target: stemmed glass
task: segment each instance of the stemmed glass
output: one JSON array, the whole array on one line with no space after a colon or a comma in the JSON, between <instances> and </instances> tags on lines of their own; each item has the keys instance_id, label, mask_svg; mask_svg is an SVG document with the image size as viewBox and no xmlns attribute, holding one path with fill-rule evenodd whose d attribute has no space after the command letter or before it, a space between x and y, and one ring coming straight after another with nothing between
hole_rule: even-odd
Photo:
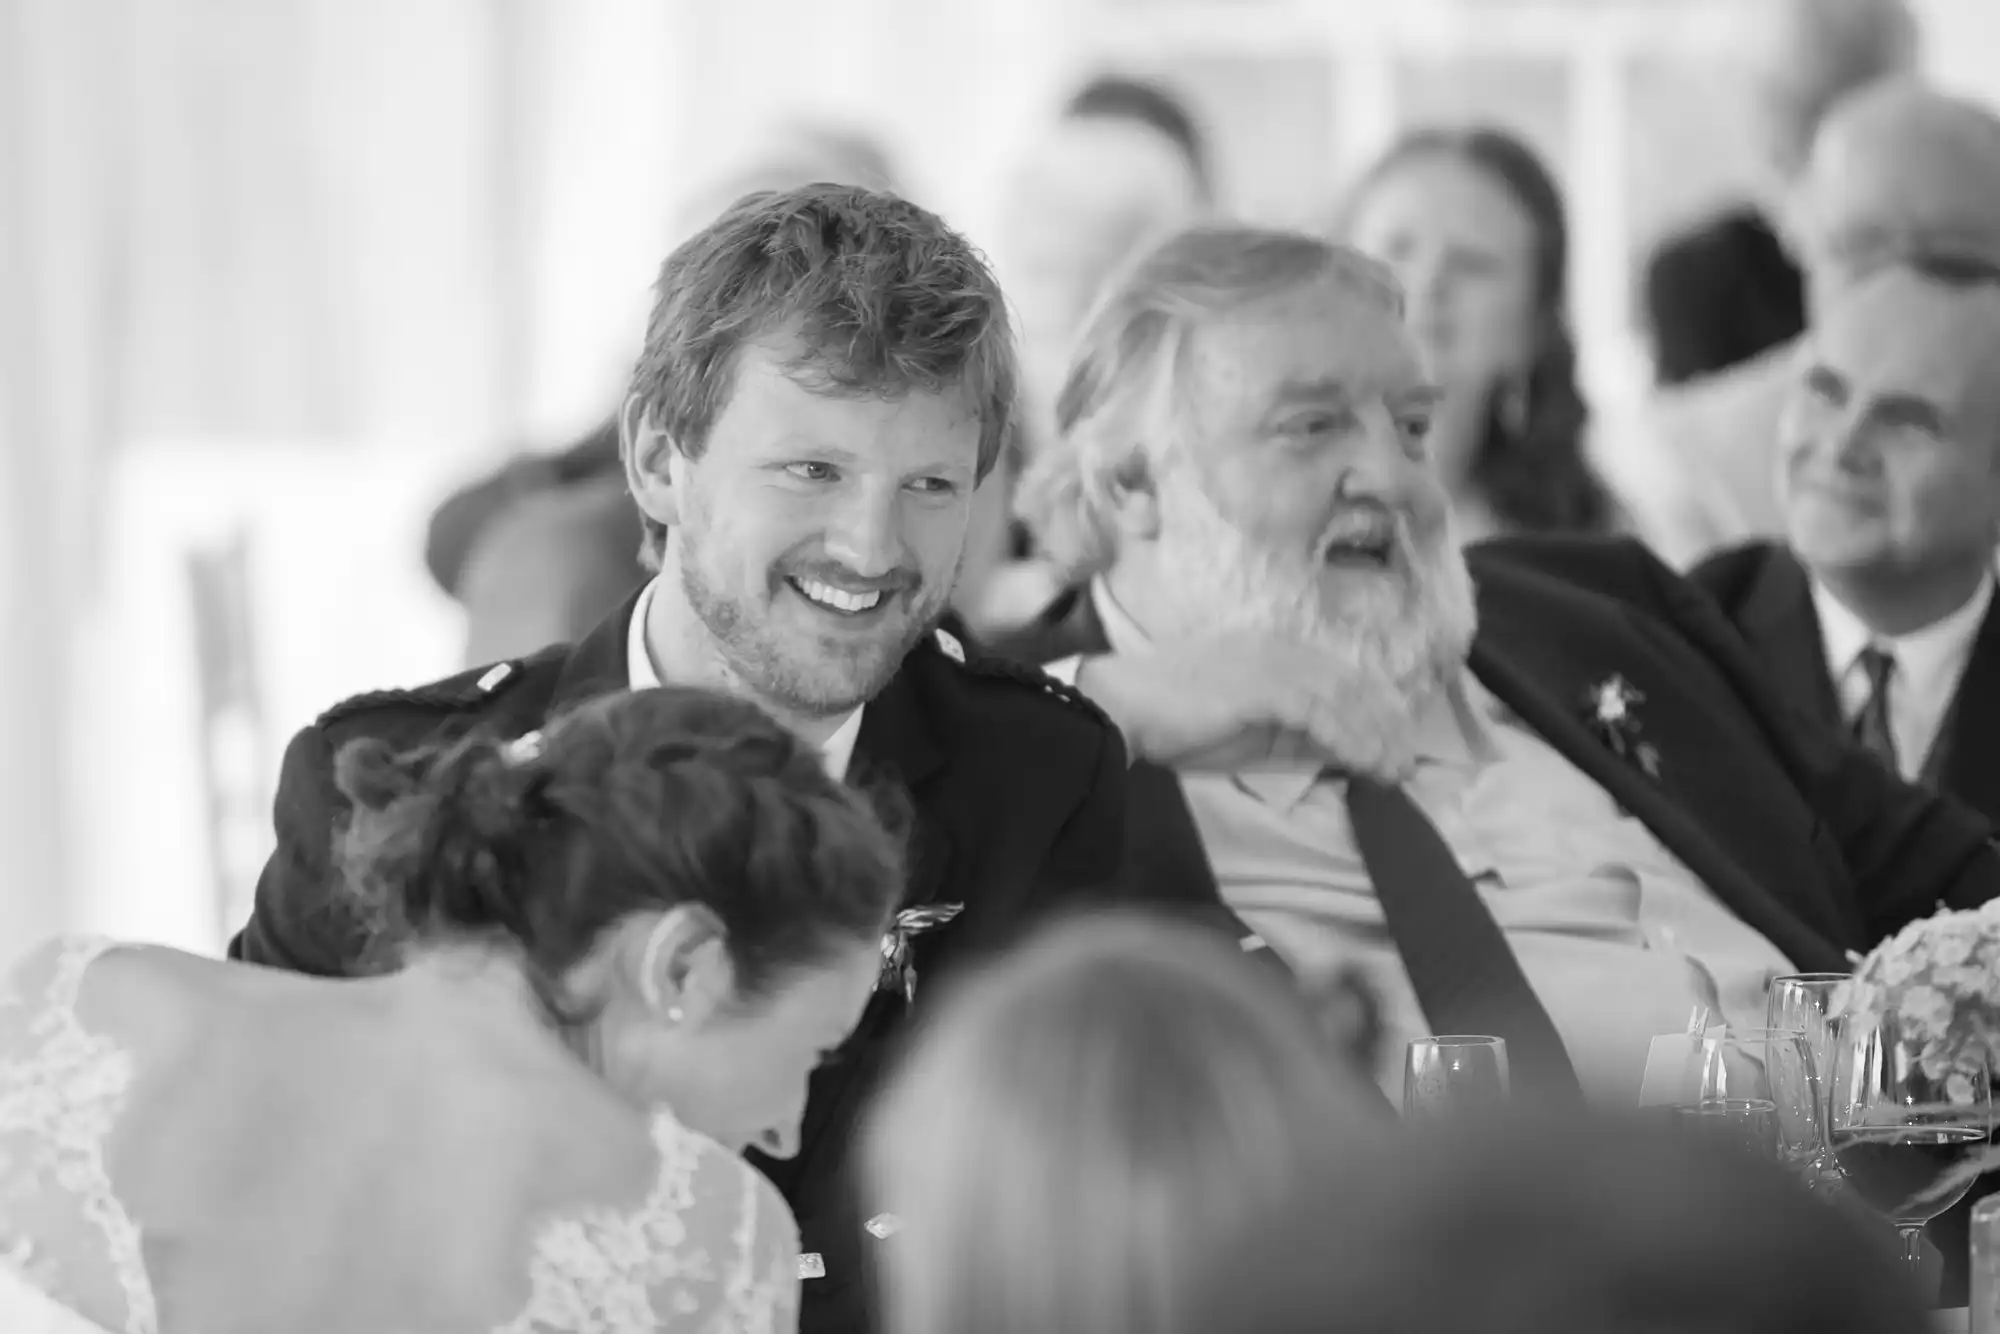
<instances>
[{"instance_id":1,"label":"stemmed glass","mask_svg":"<svg viewBox=\"0 0 2000 1334\"><path fill-rule=\"evenodd\" d=\"M1835 995L1841 986L1851 980L1851 973L1822 973L1795 974L1774 979L1768 991L1766 1025L1769 1029L1794 1031L1803 1034L1810 1057L1813 1094L1821 1121L1818 1149L1805 1172L1808 1189L1820 1190L1838 1187L1842 1179L1837 1159L1832 1150L1828 1098L1838 1021L1832 1014Z\"/></svg>"},{"instance_id":2,"label":"stemmed glass","mask_svg":"<svg viewBox=\"0 0 2000 1334\"><path fill-rule=\"evenodd\" d=\"M1403 1108L1407 1120L1431 1123L1461 1119L1501 1109L1507 1102L1510 1086L1506 1042L1500 1037L1480 1035L1443 1035L1416 1039L1408 1045L1405 1064Z\"/></svg>"},{"instance_id":3,"label":"stemmed glass","mask_svg":"<svg viewBox=\"0 0 2000 1334\"><path fill-rule=\"evenodd\" d=\"M1990 1078L1983 1052L1965 1049L1950 1066L1934 1061L1927 1069L1920 1044L1905 1041L1895 1014L1878 1016L1855 1015L1842 1020L1834 1040L1835 1053L1830 1088L1832 1145L1842 1171L1853 1189L1896 1228L1903 1240L1905 1261L1912 1279L1919 1275L1921 1238L1926 1224L1961 1201L1977 1175L1975 1164L1984 1154L1992 1121Z\"/></svg>"},{"instance_id":4,"label":"stemmed glass","mask_svg":"<svg viewBox=\"0 0 2000 1334\"><path fill-rule=\"evenodd\" d=\"M1723 1139L1753 1155L1774 1160L1802 1174L1824 1147L1822 1105L1816 1096L1811 1057L1803 1036L1795 1031L1760 1028L1731 1028L1719 1036L1701 1040L1699 1076L1690 1101L1674 1106L1674 1116L1685 1126Z\"/></svg>"}]
</instances>

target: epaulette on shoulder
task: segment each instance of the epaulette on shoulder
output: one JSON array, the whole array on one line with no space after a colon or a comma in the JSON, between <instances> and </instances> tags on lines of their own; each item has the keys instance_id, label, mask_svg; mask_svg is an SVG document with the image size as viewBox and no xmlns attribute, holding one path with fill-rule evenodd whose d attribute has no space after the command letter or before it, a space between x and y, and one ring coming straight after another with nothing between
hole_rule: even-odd
<instances>
[{"instance_id":1,"label":"epaulette on shoulder","mask_svg":"<svg viewBox=\"0 0 2000 1334\"><path fill-rule=\"evenodd\" d=\"M1110 729L1117 731L1117 725L1095 702L1074 687L1056 679L1040 668L1023 664L1012 659L968 648L951 632L940 629L933 633L934 646L940 654L975 676L1014 682L1060 700Z\"/></svg>"},{"instance_id":2,"label":"epaulette on shoulder","mask_svg":"<svg viewBox=\"0 0 2000 1334\"><path fill-rule=\"evenodd\" d=\"M371 691L343 700L323 712L316 721L316 726L323 727L358 714L384 708L407 709L452 713L477 706L501 696L525 679L523 660L509 660L474 669L434 682L412 687Z\"/></svg>"}]
</instances>

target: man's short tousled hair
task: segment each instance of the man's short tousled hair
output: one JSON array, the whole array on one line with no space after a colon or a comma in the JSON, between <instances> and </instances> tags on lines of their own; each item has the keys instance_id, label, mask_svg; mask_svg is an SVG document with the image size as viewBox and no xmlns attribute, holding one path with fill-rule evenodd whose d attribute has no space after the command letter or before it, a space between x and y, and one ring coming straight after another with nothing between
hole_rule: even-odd
<instances>
[{"instance_id":1,"label":"man's short tousled hair","mask_svg":"<svg viewBox=\"0 0 2000 1334\"><path fill-rule=\"evenodd\" d=\"M984 479L1016 428L1019 372L1011 325L999 287L982 254L937 216L896 196L850 185L818 184L748 195L667 256L655 286L655 301L630 389L647 427L661 431L685 457L698 459L733 390L738 356L744 344L769 337L795 340L798 352L784 370L799 382L826 394L894 398L910 393L961 392L979 421L978 476ZM656 561L664 543L665 528L645 517L647 556Z\"/></svg>"},{"instance_id":2,"label":"man's short tousled hair","mask_svg":"<svg viewBox=\"0 0 2000 1334\"><path fill-rule=\"evenodd\" d=\"M1184 229L1143 254L1107 287L1088 318L1056 404L1058 437L1039 453L1022 482L1016 508L1032 530L1040 548L1073 580L1100 573L1115 559L1115 535L1106 504L1113 487L1149 475L1171 447L1170 420L1182 415L1173 393L1190 335L1205 324L1318 284L1401 318L1404 292L1387 267L1351 248L1307 233L1239 225L1206 224Z\"/></svg>"}]
</instances>

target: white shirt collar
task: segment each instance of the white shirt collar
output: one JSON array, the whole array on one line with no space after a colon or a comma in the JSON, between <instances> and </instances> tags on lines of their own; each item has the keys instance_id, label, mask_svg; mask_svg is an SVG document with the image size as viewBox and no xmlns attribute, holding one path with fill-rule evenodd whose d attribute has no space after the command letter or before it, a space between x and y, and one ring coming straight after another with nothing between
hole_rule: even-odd
<instances>
[{"instance_id":1,"label":"white shirt collar","mask_svg":"<svg viewBox=\"0 0 2000 1334\"><path fill-rule=\"evenodd\" d=\"M1895 656L1897 675L1906 677L1919 693L1929 693L1928 688L1942 682L1947 692L1955 685L1995 594L1995 576L1989 570L1972 597L1953 612L1921 629L1902 636L1878 636L1816 579L1810 589L1821 628L1827 660L1833 678L1838 682L1854 668L1863 650L1875 643Z\"/></svg>"},{"instance_id":2,"label":"white shirt collar","mask_svg":"<svg viewBox=\"0 0 2000 1334\"><path fill-rule=\"evenodd\" d=\"M1863 650L1873 643L1891 654L1896 664L1888 685L1888 716L1899 768L1906 779L1921 777L1948 717L1980 629L1995 597L1995 579L1990 570L1973 596L1957 610L1919 630L1899 637L1877 636L1850 610L1815 580L1810 591L1820 626L1827 665L1845 718L1853 719L1867 703L1870 685L1859 660Z\"/></svg>"},{"instance_id":3,"label":"white shirt collar","mask_svg":"<svg viewBox=\"0 0 2000 1334\"><path fill-rule=\"evenodd\" d=\"M642 590L635 605L628 631L628 682L632 690L657 687L664 684L650 654L646 640L646 623L657 585L656 578ZM856 708L840 725L821 747L827 770L837 779L844 779L849 768L860 731L863 708Z\"/></svg>"}]
</instances>

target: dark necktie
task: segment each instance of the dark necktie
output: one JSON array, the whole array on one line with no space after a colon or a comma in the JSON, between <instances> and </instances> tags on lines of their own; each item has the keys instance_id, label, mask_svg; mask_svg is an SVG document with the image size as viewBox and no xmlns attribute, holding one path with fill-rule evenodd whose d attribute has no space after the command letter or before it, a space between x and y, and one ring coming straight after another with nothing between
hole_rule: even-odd
<instances>
[{"instance_id":1,"label":"dark necktie","mask_svg":"<svg viewBox=\"0 0 2000 1334\"><path fill-rule=\"evenodd\" d=\"M1356 842L1424 1016L1437 1034L1487 1034L1505 1039L1516 1091L1568 1100L1580 1098L1580 1088L1562 1040L1527 980L1504 935L1435 825L1401 788L1362 778L1349 778L1346 800Z\"/></svg>"},{"instance_id":2,"label":"dark necktie","mask_svg":"<svg viewBox=\"0 0 2000 1334\"><path fill-rule=\"evenodd\" d=\"M1862 650L1858 659L1867 678L1868 694L1852 725L1853 735L1862 745L1877 755L1892 770L1898 769L1898 756L1889 718L1889 688L1896 666L1895 658L1887 651L1872 644Z\"/></svg>"}]
</instances>

